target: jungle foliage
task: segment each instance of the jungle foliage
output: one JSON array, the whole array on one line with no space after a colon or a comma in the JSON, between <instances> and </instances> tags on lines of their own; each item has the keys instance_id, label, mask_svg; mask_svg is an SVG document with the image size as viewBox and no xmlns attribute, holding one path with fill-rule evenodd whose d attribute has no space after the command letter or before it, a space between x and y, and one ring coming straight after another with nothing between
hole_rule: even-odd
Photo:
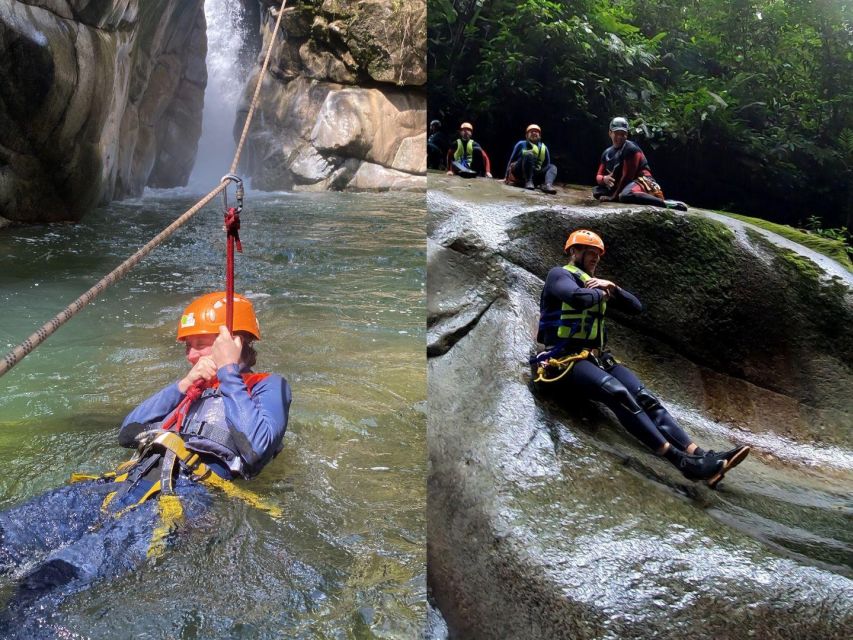
<instances>
[{"instance_id":1,"label":"jungle foliage","mask_svg":"<svg viewBox=\"0 0 853 640\"><path fill-rule=\"evenodd\" d=\"M779 222L804 224L809 216L820 215L826 227L853 227L853 2L838 0L429 0L429 110L449 131L464 119L474 121L474 136L492 156L495 176L501 176L510 151L530 121L539 123L563 181L591 184L601 151L609 144L606 133L610 116L626 114L632 125L632 138L642 146L667 194L701 206L741 211Z\"/></svg>"}]
</instances>

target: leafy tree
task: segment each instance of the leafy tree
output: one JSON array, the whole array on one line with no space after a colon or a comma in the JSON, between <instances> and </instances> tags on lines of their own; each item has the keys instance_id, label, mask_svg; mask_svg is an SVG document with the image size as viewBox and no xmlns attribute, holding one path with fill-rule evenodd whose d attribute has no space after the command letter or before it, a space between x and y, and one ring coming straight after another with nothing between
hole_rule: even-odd
<instances>
[{"instance_id":1,"label":"leafy tree","mask_svg":"<svg viewBox=\"0 0 853 640\"><path fill-rule=\"evenodd\" d=\"M497 158L497 168L530 121L538 123L565 180L589 184L601 150L607 145L606 124L612 115L626 115L635 127L632 136L642 145L666 191L699 205L734 208L772 220L795 223L818 213L829 227L853 227L853 51L853 4L838 0L523 0L429 0L430 110L446 122L473 120L476 138Z\"/></svg>"}]
</instances>

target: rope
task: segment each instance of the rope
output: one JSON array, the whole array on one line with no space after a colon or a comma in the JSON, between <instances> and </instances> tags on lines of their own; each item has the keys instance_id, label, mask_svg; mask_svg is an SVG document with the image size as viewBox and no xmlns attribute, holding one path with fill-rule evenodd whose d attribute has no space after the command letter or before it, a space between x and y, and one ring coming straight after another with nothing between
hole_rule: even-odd
<instances>
[{"instance_id":1,"label":"rope","mask_svg":"<svg viewBox=\"0 0 853 640\"><path fill-rule=\"evenodd\" d=\"M229 332L233 334L233 311L234 289L234 249L242 253L242 246L239 236L240 222L238 209L233 207L226 210L224 221L224 225L227 233L226 252L226 325Z\"/></svg>"},{"instance_id":2,"label":"rope","mask_svg":"<svg viewBox=\"0 0 853 640\"><path fill-rule=\"evenodd\" d=\"M3 375L57 330L61 326L101 294L106 288L119 280L155 248L184 224L196 213L227 187L228 182L223 182L119 266L79 297L62 311L8 353L0 363L0 376Z\"/></svg>"},{"instance_id":3,"label":"rope","mask_svg":"<svg viewBox=\"0 0 853 640\"><path fill-rule=\"evenodd\" d=\"M220 184L129 258L26 339L6 354L0 364L0 378L70 319L102 293L106 288L119 280L154 249L188 221L195 214L228 186L233 179L226 175ZM275 29L272 35L261 72L258 77L252 102L244 126L239 143L232 162L230 174L235 173L259 97L261 84L269 63L273 47L276 41L286 0L283 0L277 18Z\"/></svg>"},{"instance_id":4,"label":"rope","mask_svg":"<svg viewBox=\"0 0 853 640\"><path fill-rule=\"evenodd\" d=\"M588 350L584 350L579 353L570 355L563 358L549 358L538 365L537 372L537 376L534 382L542 382L549 383L558 381L564 377L573 367L575 362L586 359L590 353ZM545 375L548 369L555 369L560 374L548 379Z\"/></svg>"}]
</instances>

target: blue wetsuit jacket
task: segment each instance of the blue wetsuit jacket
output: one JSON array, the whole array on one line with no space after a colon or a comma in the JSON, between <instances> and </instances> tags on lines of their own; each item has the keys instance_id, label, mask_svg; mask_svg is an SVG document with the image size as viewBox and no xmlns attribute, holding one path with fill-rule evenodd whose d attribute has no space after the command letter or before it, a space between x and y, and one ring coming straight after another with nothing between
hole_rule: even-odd
<instances>
[{"instance_id":1,"label":"blue wetsuit jacket","mask_svg":"<svg viewBox=\"0 0 853 640\"><path fill-rule=\"evenodd\" d=\"M225 365L216 372L220 384L219 389L222 395L227 423L234 433L234 440L240 448L241 457L249 464L255 466L264 466L280 448L287 425L289 408L291 401L291 390L286 380L279 375L271 374L254 385L250 394L245 385L238 364ZM185 396L178 389L177 383L173 383L148 398L126 416L121 427L134 423L153 424L161 422L174 410Z\"/></svg>"}]
</instances>

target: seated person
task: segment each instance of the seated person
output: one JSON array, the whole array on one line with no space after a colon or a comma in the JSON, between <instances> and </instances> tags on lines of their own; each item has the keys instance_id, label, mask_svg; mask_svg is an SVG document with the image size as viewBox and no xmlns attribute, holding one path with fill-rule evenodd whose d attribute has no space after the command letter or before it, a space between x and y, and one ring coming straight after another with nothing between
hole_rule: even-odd
<instances>
[{"instance_id":1,"label":"seated person","mask_svg":"<svg viewBox=\"0 0 853 640\"><path fill-rule=\"evenodd\" d=\"M444 161L445 155L445 151L449 145L447 137L441 130L441 121L433 119L430 123L429 128L429 135L427 141L427 167L430 169L444 169L446 166Z\"/></svg>"},{"instance_id":2,"label":"seated person","mask_svg":"<svg viewBox=\"0 0 853 640\"><path fill-rule=\"evenodd\" d=\"M537 341L547 346L536 358L537 370L536 384L541 390L553 392L560 398L566 394L579 394L606 405L629 433L653 452L669 461L687 478L694 481L703 480L713 489L726 473L746 458L750 450L746 445L720 453L701 449L662 404L659 398L649 391L631 370L616 360L607 349L606 311L613 308L629 314L639 314L644 306L633 294L610 281L595 276L596 268L605 251L603 240L592 231L582 229L572 232L564 247L570 258L567 265L549 270L540 299L540 319Z\"/></svg>"},{"instance_id":3,"label":"seated person","mask_svg":"<svg viewBox=\"0 0 853 640\"><path fill-rule=\"evenodd\" d=\"M672 200L665 200L663 192L659 184L654 180L644 153L636 143L628 140L628 120L623 117L615 117L610 121L609 134L612 145L603 152L596 178L597 185L593 191L593 196L602 201L615 201L626 203L643 204L686 211L687 207L683 202Z\"/></svg>"},{"instance_id":4,"label":"seated person","mask_svg":"<svg viewBox=\"0 0 853 640\"><path fill-rule=\"evenodd\" d=\"M447 164L448 168L447 175L459 175L460 177L471 178L479 175L492 178L490 170L490 159L482 147L472 139L473 131L472 125L467 122L463 122L459 130L459 137L450 144L447 154Z\"/></svg>"},{"instance_id":5,"label":"seated person","mask_svg":"<svg viewBox=\"0 0 853 640\"><path fill-rule=\"evenodd\" d=\"M535 124L530 124L526 130L526 138L516 143L509 160L505 174L505 182L531 190L540 185L543 192L550 194L555 194L556 190L553 185L557 172L557 167L550 162L550 154L547 147L541 140L541 128Z\"/></svg>"}]
</instances>

